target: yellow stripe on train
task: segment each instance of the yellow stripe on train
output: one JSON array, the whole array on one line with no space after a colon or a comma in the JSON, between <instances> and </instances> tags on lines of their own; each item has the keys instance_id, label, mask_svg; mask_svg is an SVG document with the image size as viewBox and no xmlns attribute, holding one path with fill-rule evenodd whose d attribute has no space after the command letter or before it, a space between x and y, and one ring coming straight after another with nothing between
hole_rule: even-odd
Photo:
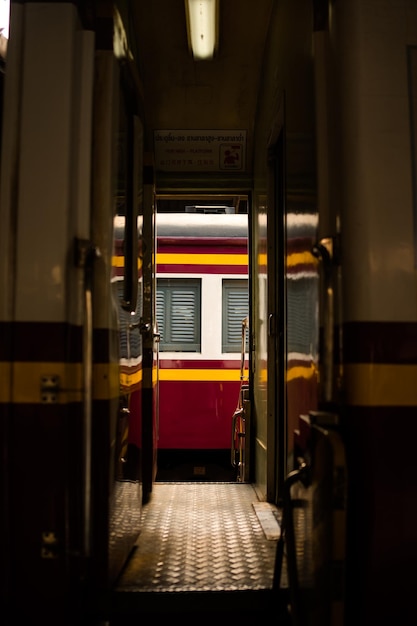
<instances>
[{"instance_id":1,"label":"yellow stripe on train","mask_svg":"<svg viewBox=\"0 0 417 626\"><path fill-rule=\"evenodd\" d=\"M157 264L178 265L225 265L248 266L248 254L227 254L223 255L209 254L183 254L157 253ZM124 267L124 256L112 256L112 266L120 268ZM142 263L141 259L138 259L138 269L142 268Z\"/></svg>"},{"instance_id":2,"label":"yellow stripe on train","mask_svg":"<svg viewBox=\"0 0 417 626\"><path fill-rule=\"evenodd\" d=\"M10 402L20 404L45 404L49 403L64 404L83 401L85 393L84 386L84 369L82 363L44 362L20 362L8 363L2 362L0 366L0 403ZM93 364L93 383L92 396L94 400L101 399L118 398L120 391L119 367L118 363Z\"/></svg>"},{"instance_id":3,"label":"yellow stripe on train","mask_svg":"<svg viewBox=\"0 0 417 626\"><path fill-rule=\"evenodd\" d=\"M156 258L158 264L189 265L248 265L248 254L181 254L157 253Z\"/></svg>"},{"instance_id":4,"label":"yellow stripe on train","mask_svg":"<svg viewBox=\"0 0 417 626\"><path fill-rule=\"evenodd\" d=\"M131 374L129 373L121 372L120 375L120 383L122 387L126 387L128 388L138 384L142 381L142 369L140 369Z\"/></svg>"},{"instance_id":5,"label":"yellow stripe on train","mask_svg":"<svg viewBox=\"0 0 417 626\"><path fill-rule=\"evenodd\" d=\"M116 256L116 255L112 257L112 266L121 268L124 267L124 256ZM142 259L138 257L138 269L140 270L142 267Z\"/></svg>"},{"instance_id":6,"label":"yellow stripe on train","mask_svg":"<svg viewBox=\"0 0 417 626\"><path fill-rule=\"evenodd\" d=\"M372 364L348 364L344 366L344 378L347 397L349 404L357 406L415 406L417 402L417 365L381 364L370 363Z\"/></svg>"},{"instance_id":7,"label":"yellow stripe on train","mask_svg":"<svg viewBox=\"0 0 417 626\"><path fill-rule=\"evenodd\" d=\"M187 369L180 368L176 369L159 369L159 381L198 381L202 382L207 381L232 382L240 382L240 370L210 369Z\"/></svg>"},{"instance_id":8,"label":"yellow stripe on train","mask_svg":"<svg viewBox=\"0 0 417 626\"><path fill-rule=\"evenodd\" d=\"M311 265L317 268L318 264L318 260L311 252L305 251L304 252L294 253L287 255L286 259L287 267L293 267L299 265Z\"/></svg>"},{"instance_id":9,"label":"yellow stripe on train","mask_svg":"<svg viewBox=\"0 0 417 626\"><path fill-rule=\"evenodd\" d=\"M310 363L306 365L302 365L290 366L286 374L286 381L289 382L293 380L302 378L305 379L310 379L313 377L318 377L318 368L314 363Z\"/></svg>"},{"instance_id":10,"label":"yellow stripe on train","mask_svg":"<svg viewBox=\"0 0 417 626\"><path fill-rule=\"evenodd\" d=\"M287 267L294 267L298 265L311 265L314 267L318 267L318 260L312 253L308 251L297 253L292 253L286 256L286 263ZM257 258L257 262L259 266L267 266L267 253L259 253Z\"/></svg>"}]
</instances>

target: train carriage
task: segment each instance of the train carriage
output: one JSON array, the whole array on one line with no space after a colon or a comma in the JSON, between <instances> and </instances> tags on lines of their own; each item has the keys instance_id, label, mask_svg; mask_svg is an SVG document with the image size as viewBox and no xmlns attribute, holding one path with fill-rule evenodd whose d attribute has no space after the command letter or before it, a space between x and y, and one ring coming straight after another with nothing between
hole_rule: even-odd
<instances>
[{"instance_id":1,"label":"train carriage","mask_svg":"<svg viewBox=\"0 0 417 626\"><path fill-rule=\"evenodd\" d=\"M215 620L254 618L299 626L415 625L413 573L417 556L416 492L417 330L416 281L417 254L417 0L209 0L217 36L204 60L193 46L207 37L192 37L193 0L138 2L124 0L54 1L12 0L9 36L0 31L1 158L0 169L0 320L1 567L2 615L6 624L40 621L46 626L105 623L115 626L158 621L168 605L193 624L207 607ZM158 487L169 491L178 479L182 495L219 480L249 492L255 501L278 508L281 534L273 580L254 580L244 540L236 549L238 498L223 508L193 506L169 550L162 551L178 496L160 508L161 520L139 544ZM223 561L214 574L212 556L198 560L206 534L189 532L192 516L200 515ZM235 442L243 434L249 443L250 477L234 464ZM232 211L208 215L189 210L189 204L222 199ZM134 553L139 555L135 581L121 590L117 583ZM192 589L176 584L184 572L194 578ZM239 421L249 397L250 429ZM154 555L158 571L148 577L149 555ZM199 495L201 501L220 490L217 484ZM249 576L226 590L235 573ZM222 542L231 527L234 535L226 551ZM250 327L249 346L241 332Z\"/></svg>"},{"instance_id":2,"label":"train carriage","mask_svg":"<svg viewBox=\"0 0 417 626\"><path fill-rule=\"evenodd\" d=\"M159 402L158 479L169 476L209 480L235 479L235 471L231 463L231 439L232 417L238 402L241 383L241 323L248 314L249 303L248 286L248 214L162 213L157 214L157 315L159 335Z\"/></svg>"}]
</instances>

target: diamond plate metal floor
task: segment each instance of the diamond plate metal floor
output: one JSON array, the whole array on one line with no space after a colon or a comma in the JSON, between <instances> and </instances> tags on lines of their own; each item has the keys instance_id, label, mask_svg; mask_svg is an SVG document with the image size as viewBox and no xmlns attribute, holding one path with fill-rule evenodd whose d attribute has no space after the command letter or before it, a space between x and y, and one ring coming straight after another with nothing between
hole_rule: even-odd
<instances>
[{"instance_id":1,"label":"diamond plate metal floor","mask_svg":"<svg viewBox=\"0 0 417 626\"><path fill-rule=\"evenodd\" d=\"M211 609L218 602L232 606L234 601L242 609L245 603L253 609L255 596L264 607L264 594L271 594L272 590L277 542L279 535L279 511L272 505L259 502L254 487L243 483L171 482L155 484L150 502L145 505L142 530L132 554L119 580L114 593L113 603L118 611L133 612L135 606L140 605L150 612L165 606L167 610L183 610L184 604L191 610Z\"/></svg>"},{"instance_id":2,"label":"diamond plate metal floor","mask_svg":"<svg viewBox=\"0 0 417 626\"><path fill-rule=\"evenodd\" d=\"M133 590L152 591L189 591L262 589L271 588L275 561L276 541L267 539L260 521L252 504L258 502L255 490L250 484L234 483L157 483L144 517L144 525L135 550L119 582L118 589L125 591Z\"/></svg>"}]
</instances>

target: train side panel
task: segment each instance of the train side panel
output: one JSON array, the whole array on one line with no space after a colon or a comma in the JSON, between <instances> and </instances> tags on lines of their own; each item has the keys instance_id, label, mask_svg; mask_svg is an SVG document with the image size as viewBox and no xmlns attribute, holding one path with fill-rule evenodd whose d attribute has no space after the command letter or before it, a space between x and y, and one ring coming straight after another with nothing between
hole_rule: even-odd
<instances>
[{"instance_id":1,"label":"train side panel","mask_svg":"<svg viewBox=\"0 0 417 626\"><path fill-rule=\"evenodd\" d=\"M417 436L416 405L417 351L416 260L416 190L415 97L417 80L411 57L417 46L416 2L399 6L394 1L379 7L376 15L373 2L344 2L333 16L331 31L337 42L336 54L339 88L336 95L349 94L348 102L341 98L336 100L338 140L332 162L340 162L339 184L334 187L334 206L340 207L341 268L342 274L342 324L344 367L343 387L346 400L345 430L350 481L348 508L349 519L347 552L349 603L348 624L354 619L361 624L399 622L410 625L415 622L414 609L410 603L413 593L413 574L417 553L416 507L415 502L417 467L415 448ZM360 621L355 616L355 604L360 607Z\"/></svg>"},{"instance_id":2,"label":"train side panel","mask_svg":"<svg viewBox=\"0 0 417 626\"><path fill-rule=\"evenodd\" d=\"M10 614L40 615L48 624L55 606L68 610L68 595L84 575L89 543L88 488L84 480L90 461L85 445L85 385L91 383L84 378L86 354L83 339L89 293L83 257L83 242L89 239L91 115L94 57L94 36L81 28L73 5L22 5L13 3L5 92L1 183L2 267L6 275L1 292L1 361L3 367L1 409L3 429L4 493L2 516L7 525L7 551L2 559L2 588L9 600L3 609ZM31 581L22 600L22 580Z\"/></svg>"},{"instance_id":3,"label":"train side panel","mask_svg":"<svg viewBox=\"0 0 417 626\"><path fill-rule=\"evenodd\" d=\"M254 222L258 249L263 251L260 237L269 207L287 220L307 212L318 217L315 235L312 228L304 242L310 280L304 282L318 308L318 319L305 327L311 343L311 378L291 346L304 306L293 301L298 271L291 275L297 244L290 231L278 255L289 262L287 280L292 289L280 293L287 307L283 371L288 375L288 403L283 414L288 426L287 439L296 471L304 460L314 469L308 484L298 484L293 506L299 504L297 537L310 550L311 562L298 572L307 592L315 591L306 623L413 624L412 583L416 556L415 497L416 386L415 209L415 97L416 3L344 1L328 5L324 11L306 2L298 3L296 18L290 2L279 3L274 10L264 61L264 78L261 82L259 115L256 134ZM281 168L285 190L281 197L266 182L278 172L266 172L265 154L273 155L282 135L285 158ZM269 312L255 275L254 328L256 346L263 346ZM264 404L264 387L255 382L255 409L263 437L268 421L275 419L275 407ZM319 431L323 441L337 436L342 442L343 451L332 449L333 460L323 473L325 453L314 461L315 439ZM268 280L281 285L283 274L273 270L274 249L267 248ZM257 461L260 487L268 491L264 464ZM295 46L297 37L303 37L308 46ZM256 354L259 377L263 354ZM321 429L316 422L322 418L328 420ZM295 49L306 53L293 55ZM271 350L271 358L280 358Z\"/></svg>"}]
</instances>

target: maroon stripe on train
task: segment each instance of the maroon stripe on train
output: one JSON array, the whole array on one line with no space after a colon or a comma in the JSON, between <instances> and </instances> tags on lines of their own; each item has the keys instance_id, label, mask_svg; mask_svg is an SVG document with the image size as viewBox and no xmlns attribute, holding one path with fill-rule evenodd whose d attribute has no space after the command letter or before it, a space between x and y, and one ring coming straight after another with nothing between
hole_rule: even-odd
<instances>
[{"instance_id":1,"label":"maroon stripe on train","mask_svg":"<svg viewBox=\"0 0 417 626\"><path fill-rule=\"evenodd\" d=\"M248 272L246 265L232 265L228 266L214 265L196 265L192 264L188 265L178 264L157 264L157 273L171 273L178 272L178 268L181 267L181 274L193 273L212 274L241 274L246 276Z\"/></svg>"},{"instance_id":2,"label":"maroon stripe on train","mask_svg":"<svg viewBox=\"0 0 417 626\"><path fill-rule=\"evenodd\" d=\"M62 322L0 322L0 360L4 361L45 362L61 362L76 363L82 361L82 341L83 331L81 327ZM118 334L116 330L112 331L104 329L94 329L93 356L94 362L107 362L109 358L109 344L118 345Z\"/></svg>"},{"instance_id":3,"label":"maroon stripe on train","mask_svg":"<svg viewBox=\"0 0 417 626\"><path fill-rule=\"evenodd\" d=\"M80 327L61 322L1 322L0 327L0 360L24 361L28 362L45 361L60 362L64 361L71 362L80 362L82 354L82 331Z\"/></svg>"},{"instance_id":4,"label":"maroon stripe on train","mask_svg":"<svg viewBox=\"0 0 417 626\"><path fill-rule=\"evenodd\" d=\"M10 361L12 352L12 323L8 322L0 321L0 361Z\"/></svg>"},{"instance_id":5,"label":"maroon stripe on train","mask_svg":"<svg viewBox=\"0 0 417 626\"><path fill-rule=\"evenodd\" d=\"M93 336L93 363L105 363L110 361L110 354L113 354L113 359L118 355L119 345L119 334L117 329L112 329L95 328Z\"/></svg>"},{"instance_id":6,"label":"maroon stripe on train","mask_svg":"<svg viewBox=\"0 0 417 626\"><path fill-rule=\"evenodd\" d=\"M411 322L348 322L343 325L343 355L345 363L372 363L407 364L417 364L417 323Z\"/></svg>"},{"instance_id":7,"label":"maroon stripe on train","mask_svg":"<svg viewBox=\"0 0 417 626\"><path fill-rule=\"evenodd\" d=\"M312 253L313 241L314 241L312 237L298 238L293 238L289 237L286 241L286 252L287 256L291 254L308 252Z\"/></svg>"},{"instance_id":8,"label":"maroon stripe on train","mask_svg":"<svg viewBox=\"0 0 417 626\"><path fill-rule=\"evenodd\" d=\"M124 267L117 267L113 266L112 271L112 277L124 277ZM143 274L142 269L138 267L138 280L142 280Z\"/></svg>"}]
</instances>

